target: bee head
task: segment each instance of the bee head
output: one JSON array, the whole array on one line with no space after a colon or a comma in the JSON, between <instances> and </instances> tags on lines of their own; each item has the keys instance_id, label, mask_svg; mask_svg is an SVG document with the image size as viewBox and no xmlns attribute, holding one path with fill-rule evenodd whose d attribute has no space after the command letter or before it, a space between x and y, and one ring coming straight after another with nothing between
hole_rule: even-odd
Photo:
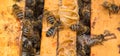
<instances>
[{"instance_id":1,"label":"bee head","mask_svg":"<svg viewBox=\"0 0 120 56\"><path fill-rule=\"evenodd\" d=\"M102 6L106 8L109 8L110 7L110 3L106 1L104 2L103 2Z\"/></svg>"},{"instance_id":2,"label":"bee head","mask_svg":"<svg viewBox=\"0 0 120 56\"><path fill-rule=\"evenodd\" d=\"M18 9L20 7L16 4L15 4L12 6L14 9Z\"/></svg>"},{"instance_id":3,"label":"bee head","mask_svg":"<svg viewBox=\"0 0 120 56\"><path fill-rule=\"evenodd\" d=\"M119 6L115 5L116 4L111 4L111 9L115 12L113 13L117 13L119 10Z\"/></svg>"}]
</instances>

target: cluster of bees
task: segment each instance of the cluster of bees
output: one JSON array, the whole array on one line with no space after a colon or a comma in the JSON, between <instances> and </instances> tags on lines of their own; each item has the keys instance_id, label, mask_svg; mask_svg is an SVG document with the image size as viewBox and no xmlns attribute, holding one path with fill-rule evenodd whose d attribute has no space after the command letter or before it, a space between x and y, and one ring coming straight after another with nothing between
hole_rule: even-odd
<instances>
[{"instance_id":1,"label":"cluster of bees","mask_svg":"<svg viewBox=\"0 0 120 56\"><path fill-rule=\"evenodd\" d=\"M43 0L25 0L25 11L23 11L21 7L17 4L18 3L24 0L14 0L15 2L15 4L12 5L12 13L16 18L22 22L22 27L23 25L22 32L22 56L35 56L40 55L40 44L41 34L40 36L42 26L41 25L42 14L43 6Z\"/></svg>"},{"instance_id":2,"label":"cluster of bees","mask_svg":"<svg viewBox=\"0 0 120 56\"><path fill-rule=\"evenodd\" d=\"M73 28L79 29L77 31L77 56L90 56L90 48L93 46L100 44L102 44L103 41L106 41L110 39L115 39L116 37L114 33L110 33L110 31L106 30L105 30L103 34L97 35L95 35L91 36L90 33L90 17L91 11L90 13L91 9L90 7L92 6L90 6L91 4L90 0L78 0L78 4L80 8L79 9L79 13L80 17L81 17L78 25L76 25L78 27L75 27L75 23L71 28L71 29L75 29ZM114 13L118 13L119 9L119 6L118 6L114 4L112 4L108 2L103 2L102 6L107 9L111 12ZM109 38L106 37L109 36L113 36ZM75 31L77 30L73 30Z\"/></svg>"},{"instance_id":3,"label":"cluster of bees","mask_svg":"<svg viewBox=\"0 0 120 56\"><path fill-rule=\"evenodd\" d=\"M41 22L43 6L43 0L26 0L25 11L25 12L21 9L19 5L15 3L16 4L13 4L12 8L13 12L12 14L17 18L22 21L23 26L22 43L22 56L35 56L36 54L39 55L40 51L39 53L40 47L40 40L41 34L40 36L42 25L41 27ZM110 39L116 38L114 34L109 32L110 31L104 31L104 33L99 35L95 35L94 38L91 38L86 35L89 35L90 37L90 12L91 8L90 4L91 4L90 0L78 0L78 4L80 8L79 9L79 14L81 18L80 17L80 22L76 24L72 24L69 28L73 31L76 31L78 36L77 37L77 55L80 56L89 56L90 54L90 47L95 45L100 44L104 41L109 40L109 39L104 38L107 36L114 36L111 38ZM52 25L48 30L46 33L46 35L47 37L54 36L57 30L60 29L61 29L62 23L58 17L58 21L56 18L56 17L49 12L47 10L47 13L45 14L47 17L46 19L48 23ZM119 6L116 5L108 2L104 2L102 5L102 6L110 11L110 12L114 13L118 13L119 9ZM20 2L23 0L13 0L16 2ZM39 9L42 11L37 10L35 9Z\"/></svg>"},{"instance_id":4,"label":"cluster of bees","mask_svg":"<svg viewBox=\"0 0 120 56\"><path fill-rule=\"evenodd\" d=\"M78 29L79 29L77 32L77 43L76 41L77 45L77 48L76 46L77 50L77 56L90 56L90 46L89 48L88 44L84 43L82 43L86 41L86 40L91 38L89 37L84 37L86 36L90 36L90 17L91 11L90 13L91 9L91 1L89 0L78 0L79 12L80 19L79 20L79 25ZM84 41L84 40L85 40L85 41Z\"/></svg>"}]
</instances>

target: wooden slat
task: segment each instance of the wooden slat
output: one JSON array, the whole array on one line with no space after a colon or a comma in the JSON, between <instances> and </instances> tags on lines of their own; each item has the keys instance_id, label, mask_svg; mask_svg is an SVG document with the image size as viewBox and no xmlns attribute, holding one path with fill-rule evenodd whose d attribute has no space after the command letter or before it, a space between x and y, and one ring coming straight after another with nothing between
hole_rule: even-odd
<instances>
[{"instance_id":1,"label":"wooden slat","mask_svg":"<svg viewBox=\"0 0 120 56\"><path fill-rule=\"evenodd\" d=\"M76 32L70 31L72 30L68 27L72 24L74 24L78 21L76 20L79 20L78 11L78 7L77 0L68 0L70 1L66 0L62 0L62 7L61 5L59 11L60 19L63 23L64 24L64 28L65 29L61 30L59 36L60 34L59 39L59 51L58 49L59 53L58 51L59 55L57 56L77 56L76 53ZM67 16L69 17L66 17Z\"/></svg>"},{"instance_id":2,"label":"wooden slat","mask_svg":"<svg viewBox=\"0 0 120 56\"><path fill-rule=\"evenodd\" d=\"M120 56L118 46L119 43L120 45L120 37L119 39L120 35L119 36L120 33L117 29L118 26L120 26L119 22L120 24L120 13L116 14L111 14L110 16L108 10L104 9L101 4L105 1L105 0L98 0L100 1L96 0L90 0L92 1L91 5L92 3L91 8L92 11L90 12L92 13L91 18L91 34L98 34L96 35L101 34L105 31L103 30L108 30L113 33L115 33L115 34L117 37L117 39L113 39L103 42L103 45L97 45L91 48L91 56ZM106 0L107 1L113 3L114 3L118 5L120 5L120 0ZM95 24L93 23L96 22Z\"/></svg>"},{"instance_id":3,"label":"wooden slat","mask_svg":"<svg viewBox=\"0 0 120 56\"><path fill-rule=\"evenodd\" d=\"M58 37L56 36L55 35L53 39L53 36L49 37L46 37L46 31L52 26L48 24L46 20L46 16L43 17L42 30L42 39L41 37L42 41L41 39L41 45L40 56L56 56L57 40L56 38ZM46 9L52 13L56 16L58 13L57 14L58 8L58 0L45 0L44 3L45 1L44 8L45 9Z\"/></svg>"},{"instance_id":4,"label":"wooden slat","mask_svg":"<svg viewBox=\"0 0 120 56\"><path fill-rule=\"evenodd\" d=\"M69 28L70 25L77 22L78 18L79 20L78 11L77 0L68 0L70 1L66 0L45 0L45 4L44 9L46 9L51 12L57 17L58 16L60 16L60 20L62 21L64 27L63 28L65 29L60 30L59 35L59 46L57 46L57 36L56 34L53 39L53 35L52 37L46 37L46 32L49 28L50 27L52 26L48 24L47 23L45 19L47 18L45 18L46 16L43 17L43 21L42 25L43 25L42 31L42 35L41 48L40 55L43 56L56 56L57 53L58 55L59 56L63 55L67 56L71 55L72 56L76 56L76 32L71 31ZM59 47L58 49L58 53L55 51L57 51L57 47ZM64 51L61 51L62 48L64 48ZM65 14L65 18L64 16Z\"/></svg>"},{"instance_id":5,"label":"wooden slat","mask_svg":"<svg viewBox=\"0 0 120 56\"><path fill-rule=\"evenodd\" d=\"M21 27L22 29L21 25L20 20L19 20L16 18L11 14L12 12L12 5L16 3L12 0L0 0L0 55L3 56L20 56L21 54L21 33L22 35ZM19 4L21 8L24 8L24 1L21 1Z\"/></svg>"}]
</instances>

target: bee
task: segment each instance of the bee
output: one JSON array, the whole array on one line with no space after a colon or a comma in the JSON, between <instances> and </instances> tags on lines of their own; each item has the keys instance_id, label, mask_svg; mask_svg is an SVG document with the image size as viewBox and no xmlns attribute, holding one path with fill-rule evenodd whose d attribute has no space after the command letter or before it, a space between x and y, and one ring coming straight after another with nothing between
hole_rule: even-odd
<instances>
[{"instance_id":1,"label":"bee","mask_svg":"<svg viewBox=\"0 0 120 56\"><path fill-rule=\"evenodd\" d=\"M43 16L42 14L40 15L39 15L37 19L40 20L42 20Z\"/></svg>"},{"instance_id":2,"label":"bee","mask_svg":"<svg viewBox=\"0 0 120 56\"><path fill-rule=\"evenodd\" d=\"M20 19L24 19L22 18L24 17L22 9L16 4L15 3L12 7L13 12L14 16L15 16Z\"/></svg>"},{"instance_id":3,"label":"bee","mask_svg":"<svg viewBox=\"0 0 120 56\"><path fill-rule=\"evenodd\" d=\"M53 25L56 21L56 18L55 17L49 10L48 12L45 8L44 12L45 10L44 14L46 17L47 24L48 23Z\"/></svg>"},{"instance_id":4,"label":"bee","mask_svg":"<svg viewBox=\"0 0 120 56\"><path fill-rule=\"evenodd\" d=\"M33 26L33 30L36 31L40 31L41 33L42 25L42 15L38 16L37 20L33 20L32 22Z\"/></svg>"},{"instance_id":5,"label":"bee","mask_svg":"<svg viewBox=\"0 0 120 56\"><path fill-rule=\"evenodd\" d=\"M80 27L80 25L78 24L72 24L70 27L71 30L73 31L77 31Z\"/></svg>"},{"instance_id":6,"label":"bee","mask_svg":"<svg viewBox=\"0 0 120 56\"><path fill-rule=\"evenodd\" d=\"M53 24L55 23L55 17L53 16L48 16L46 19L48 23Z\"/></svg>"},{"instance_id":7,"label":"bee","mask_svg":"<svg viewBox=\"0 0 120 56\"><path fill-rule=\"evenodd\" d=\"M79 12L80 13L83 7L83 4L82 0L78 0Z\"/></svg>"},{"instance_id":8,"label":"bee","mask_svg":"<svg viewBox=\"0 0 120 56\"><path fill-rule=\"evenodd\" d=\"M31 43L32 42L32 47L36 50L37 53L40 50L40 37L38 31L35 36L33 36L32 38L30 38ZM36 35L38 35L36 36Z\"/></svg>"},{"instance_id":9,"label":"bee","mask_svg":"<svg viewBox=\"0 0 120 56\"><path fill-rule=\"evenodd\" d=\"M31 32L30 28L24 27L23 28L23 35L28 37L32 36L32 32Z\"/></svg>"},{"instance_id":10,"label":"bee","mask_svg":"<svg viewBox=\"0 0 120 56\"><path fill-rule=\"evenodd\" d=\"M110 14L110 12L114 13L118 13L119 9L120 9L119 6L115 5L117 4L107 2L106 0L105 2L103 2L102 6L107 9L108 9Z\"/></svg>"},{"instance_id":11,"label":"bee","mask_svg":"<svg viewBox=\"0 0 120 56\"><path fill-rule=\"evenodd\" d=\"M32 8L35 6L36 2L36 0L26 0L26 6Z\"/></svg>"},{"instance_id":12,"label":"bee","mask_svg":"<svg viewBox=\"0 0 120 56\"><path fill-rule=\"evenodd\" d=\"M34 10L32 10L27 7L26 6L25 13L25 18L28 19L33 19L34 17L34 16L33 13L34 15L33 11Z\"/></svg>"},{"instance_id":13,"label":"bee","mask_svg":"<svg viewBox=\"0 0 120 56\"><path fill-rule=\"evenodd\" d=\"M22 31L23 35L28 37L32 36L34 31L33 32L33 27L32 22L28 19L24 19L22 20L23 26L22 30L23 32Z\"/></svg>"},{"instance_id":14,"label":"bee","mask_svg":"<svg viewBox=\"0 0 120 56\"><path fill-rule=\"evenodd\" d=\"M86 25L90 26L89 22L90 24L90 13L91 15L90 10L90 4L87 4L86 6L85 4L81 12L81 13L83 17L80 21L84 23Z\"/></svg>"},{"instance_id":15,"label":"bee","mask_svg":"<svg viewBox=\"0 0 120 56\"><path fill-rule=\"evenodd\" d=\"M55 34L55 32L57 28L54 26L53 27L49 27L51 28L46 32L46 36L49 37L54 34Z\"/></svg>"},{"instance_id":16,"label":"bee","mask_svg":"<svg viewBox=\"0 0 120 56\"><path fill-rule=\"evenodd\" d=\"M80 33L81 34L89 32L89 27L86 26L81 23L76 23L78 24L72 24L69 28L73 31L79 31Z\"/></svg>"},{"instance_id":17,"label":"bee","mask_svg":"<svg viewBox=\"0 0 120 56\"><path fill-rule=\"evenodd\" d=\"M26 48L22 50L26 51L24 50L27 49L28 50L32 48L32 42L30 41L29 40L27 37L23 36L22 39L23 44L22 42L23 48Z\"/></svg>"},{"instance_id":18,"label":"bee","mask_svg":"<svg viewBox=\"0 0 120 56\"><path fill-rule=\"evenodd\" d=\"M41 43L37 43L38 41L39 40L38 38L36 43L35 39L33 43L33 40L31 40L31 39L24 36L22 38L22 51L25 52L30 52L30 55L34 55L38 49L36 49L40 47L35 48L37 47L33 47L37 44L39 45ZM31 38L33 39L36 38L36 37ZM24 55L23 53L22 55Z\"/></svg>"},{"instance_id":19,"label":"bee","mask_svg":"<svg viewBox=\"0 0 120 56\"><path fill-rule=\"evenodd\" d=\"M42 23L40 19L38 20L36 20L32 21L34 31L36 31L37 29L37 31L42 29Z\"/></svg>"},{"instance_id":20,"label":"bee","mask_svg":"<svg viewBox=\"0 0 120 56\"><path fill-rule=\"evenodd\" d=\"M49 37L53 35L55 35L56 32L58 28L58 25L59 27L61 23L62 22L58 21L53 25L55 26L50 27L46 33L46 36Z\"/></svg>"}]
</instances>

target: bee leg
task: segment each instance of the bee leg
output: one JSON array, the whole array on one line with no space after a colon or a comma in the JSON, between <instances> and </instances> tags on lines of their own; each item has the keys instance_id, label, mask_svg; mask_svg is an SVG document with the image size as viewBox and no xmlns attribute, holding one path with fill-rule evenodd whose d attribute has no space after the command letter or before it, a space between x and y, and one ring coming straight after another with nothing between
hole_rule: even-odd
<instances>
[{"instance_id":1,"label":"bee leg","mask_svg":"<svg viewBox=\"0 0 120 56\"><path fill-rule=\"evenodd\" d=\"M57 33L57 29L59 28L56 28L53 34L53 38L54 38L56 33Z\"/></svg>"},{"instance_id":2,"label":"bee leg","mask_svg":"<svg viewBox=\"0 0 120 56\"><path fill-rule=\"evenodd\" d=\"M109 9L109 16L111 16L111 11Z\"/></svg>"},{"instance_id":3,"label":"bee leg","mask_svg":"<svg viewBox=\"0 0 120 56\"><path fill-rule=\"evenodd\" d=\"M55 37L56 31L53 35L53 39Z\"/></svg>"},{"instance_id":4,"label":"bee leg","mask_svg":"<svg viewBox=\"0 0 120 56\"><path fill-rule=\"evenodd\" d=\"M47 21L47 25L48 27L48 23Z\"/></svg>"}]
</instances>

